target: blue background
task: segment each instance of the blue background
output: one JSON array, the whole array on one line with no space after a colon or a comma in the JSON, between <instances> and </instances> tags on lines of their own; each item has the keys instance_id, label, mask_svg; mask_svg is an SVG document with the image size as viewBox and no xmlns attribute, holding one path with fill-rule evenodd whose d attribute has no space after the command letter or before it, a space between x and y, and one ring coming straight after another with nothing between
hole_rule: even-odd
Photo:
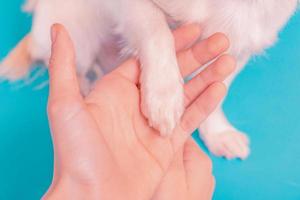
<instances>
[{"instance_id":1,"label":"blue background","mask_svg":"<svg viewBox=\"0 0 300 200\"><path fill-rule=\"evenodd\" d=\"M280 40L275 47L268 50L265 55L252 60L247 67L235 81L225 103L225 109L231 122L237 127L248 133L251 139L252 154L247 161L227 161L223 159L212 157L214 164L214 171L217 181L216 191L214 196L214 200L246 200L250 199L261 200L269 199L276 200L289 200L300 199L300 110L299 106L300 98L300 13L293 17L289 24L281 34ZM1 83L0 88L0 199L39 199L48 187L52 176L53 152L47 120L46 109L48 90L47 86L40 90L34 88L47 79L47 73L30 85ZM0 58L4 57L9 51L30 29L31 20L30 16L20 11L22 0L0 0L0 21L1 27L0 36ZM198 137L194 136L204 148Z\"/></svg>"}]
</instances>

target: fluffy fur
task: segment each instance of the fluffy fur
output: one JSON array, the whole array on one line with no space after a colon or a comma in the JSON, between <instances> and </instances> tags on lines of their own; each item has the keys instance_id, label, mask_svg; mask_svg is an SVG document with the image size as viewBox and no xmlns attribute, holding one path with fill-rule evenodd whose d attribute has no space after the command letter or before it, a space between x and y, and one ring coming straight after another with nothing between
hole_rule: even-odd
<instances>
[{"instance_id":1,"label":"fluffy fur","mask_svg":"<svg viewBox=\"0 0 300 200\"><path fill-rule=\"evenodd\" d=\"M261 53L264 49L275 43L278 33L296 9L298 0L286 0L282 1L274 0L62 0L28 0L26 8L34 12L34 19L30 39L30 45L23 49L25 55L29 54L33 62L41 60L48 64L50 52L50 41L49 30L51 25L58 22L63 24L68 28L75 43L77 58L78 73L81 78L83 88L87 88L86 74L92 69L100 74L111 71L125 56L136 53L139 57L142 64L141 87L142 91L142 106L144 114L148 117L150 123L165 135L172 130L183 112L183 82L178 69L172 35L167 19L181 23L199 23L203 28L204 32L201 37L205 38L216 32L223 32L229 37L231 44L229 52L238 59L238 68L235 74L226 81L228 85L235 76L243 67L252 55ZM249 155L248 138L229 124L220 107L200 127L203 140L214 154L231 158L245 158ZM10 77L19 71L14 67L2 65L2 75ZM29 66L18 66L25 69ZM123 41L121 47L119 41ZM8 56L6 60L11 60Z\"/></svg>"}]
</instances>

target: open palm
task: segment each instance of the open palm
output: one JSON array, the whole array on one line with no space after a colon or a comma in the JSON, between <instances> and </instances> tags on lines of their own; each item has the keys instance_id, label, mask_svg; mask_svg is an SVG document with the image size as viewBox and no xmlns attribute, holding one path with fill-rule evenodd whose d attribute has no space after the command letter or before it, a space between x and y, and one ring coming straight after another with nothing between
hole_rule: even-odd
<instances>
[{"instance_id":1,"label":"open palm","mask_svg":"<svg viewBox=\"0 0 300 200\"><path fill-rule=\"evenodd\" d=\"M48 192L48 196L59 194L54 192L63 185L71 185L79 188L70 194L75 198L81 199L82 195L103 199L149 199L153 198L160 199L164 197L158 194L168 185L168 175L163 179L166 174L172 174L172 168L178 166L177 160L184 164L182 170L187 171L184 159L190 155L184 153L188 145L193 145L191 141L186 143L194 129L209 115L224 96L226 89L221 82L234 70L234 60L229 56L225 55L220 57L211 65L185 85L186 101L186 111L170 138L162 138L154 129L149 126L140 109L140 92L138 84L139 76L139 63L132 59L127 61L115 70L100 80L90 94L85 99L80 95L75 69L75 56L71 40L66 31L61 25L55 25L52 29L52 55L50 63L50 92L48 110L55 152L55 166L53 184ZM174 32L177 49L182 51L178 53L178 60L181 65L183 77L188 75L202 65L217 57L221 53L225 51L228 45L227 39L222 34L217 34L191 48L183 49L194 42L199 33L199 29L195 28L183 28Z\"/></svg>"}]
</instances>

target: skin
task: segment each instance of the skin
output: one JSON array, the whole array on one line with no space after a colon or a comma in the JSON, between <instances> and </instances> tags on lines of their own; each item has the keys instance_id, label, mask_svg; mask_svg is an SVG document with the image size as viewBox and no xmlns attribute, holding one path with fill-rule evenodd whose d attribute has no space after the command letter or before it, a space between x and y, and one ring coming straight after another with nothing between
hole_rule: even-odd
<instances>
[{"instance_id":1,"label":"skin","mask_svg":"<svg viewBox=\"0 0 300 200\"><path fill-rule=\"evenodd\" d=\"M49 70L50 76L50 90L48 108L49 119L54 147L54 173L53 182L43 199L132 199L143 200L156 199L160 200L169 199L211 199L214 188L214 181L211 162L190 137L190 133L212 112L225 95L226 89L222 81L235 69L235 61L231 56L227 55L220 56L217 60L192 80L185 84L185 102L186 110L180 122L175 129L171 137L165 138L161 137L158 132L149 126L140 109L139 70L139 62L133 59L127 61L115 70L98 81L89 95L83 99L80 93L75 68L75 55L72 42L66 30L60 25L53 25L52 30L52 53ZM197 67L215 58L228 49L228 39L222 34L216 34L190 48L186 48L195 42L201 31L197 25L191 25L180 28L174 32L174 36L182 75L186 76L198 68Z\"/></svg>"}]
</instances>

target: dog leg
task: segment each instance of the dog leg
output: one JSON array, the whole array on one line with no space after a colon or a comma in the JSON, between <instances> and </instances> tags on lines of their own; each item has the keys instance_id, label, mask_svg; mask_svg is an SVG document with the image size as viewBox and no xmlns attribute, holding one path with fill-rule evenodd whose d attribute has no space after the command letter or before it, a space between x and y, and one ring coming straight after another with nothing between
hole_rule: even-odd
<instances>
[{"instance_id":1,"label":"dog leg","mask_svg":"<svg viewBox=\"0 0 300 200\"><path fill-rule=\"evenodd\" d=\"M32 62L31 56L29 51L29 47L31 42L31 38L30 35L26 35L20 42L8 55L2 62L0 65L0 77L4 79L6 79L10 81L15 81L22 78L27 75L30 69Z\"/></svg>"},{"instance_id":2,"label":"dog leg","mask_svg":"<svg viewBox=\"0 0 300 200\"><path fill-rule=\"evenodd\" d=\"M142 110L144 114L148 119L150 125L160 131L161 135L166 136L171 134L182 114L184 109L184 105L183 80L181 76L177 62L173 37L165 18L164 14L157 8L148 1L135 0L134 6L127 9L136 9L126 13L124 25L124 29L127 33L126 37L131 47L137 47L137 51L141 62L141 76L140 80L141 84L142 106Z\"/></svg>"},{"instance_id":3,"label":"dog leg","mask_svg":"<svg viewBox=\"0 0 300 200\"><path fill-rule=\"evenodd\" d=\"M228 159L232 159L236 158L245 159L249 156L250 152L249 145L249 140L247 136L243 133L236 129L227 119L222 109L221 103L218 108L207 118L205 122L201 124L199 129L200 135L207 147L214 155L224 157ZM232 76L227 79L224 83L229 87L231 83L234 78L248 61L248 57L239 61L238 62L238 69Z\"/></svg>"}]
</instances>

